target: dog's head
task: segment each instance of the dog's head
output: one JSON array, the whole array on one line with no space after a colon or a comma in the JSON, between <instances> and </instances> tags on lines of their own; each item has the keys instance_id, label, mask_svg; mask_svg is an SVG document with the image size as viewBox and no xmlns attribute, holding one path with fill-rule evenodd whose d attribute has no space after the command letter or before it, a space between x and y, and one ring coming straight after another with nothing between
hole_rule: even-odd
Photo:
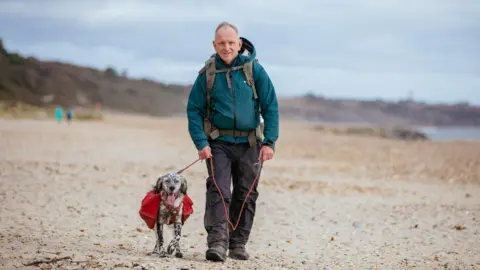
<instances>
[{"instance_id":1,"label":"dog's head","mask_svg":"<svg viewBox=\"0 0 480 270\"><path fill-rule=\"evenodd\" d=\"M181 193L186 194L187 192L187 182L186 178L179 174L175 173L168 173L158 178L155 187L155 193L158 193L163 192L162 191L168 195L177 195Z\"/></svg>"}]
</instances>

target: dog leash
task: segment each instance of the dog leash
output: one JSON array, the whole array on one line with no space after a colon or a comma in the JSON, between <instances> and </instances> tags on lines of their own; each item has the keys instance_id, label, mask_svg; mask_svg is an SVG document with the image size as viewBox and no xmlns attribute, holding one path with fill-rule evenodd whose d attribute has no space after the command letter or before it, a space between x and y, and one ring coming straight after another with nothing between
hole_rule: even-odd
<instances>
[{"instance_id":1,"label":"dog leash","mask_svg":"<svg viewBox=\"0 0 480 270\"><path fill-rule=\"evenodd\" d=\"M211 157L207 159L210 161L211 167L210 165L212 179L220 195L224 208L225 219L226 219L229 224L232 228L233 231L235 231L239 224L242 213L246 202L249 197L251 192L252 192L255 185L259 178L261 170L262 170L263 166L263 162L259 161L253 165L260 165L259 169L255 178L242 204L238 217L237 221L235 225L231 222L228 216L228 210L226 205L225 200L219 187L215 180L214 173L213 158ZM199 158L176 173L180 174L187 169L202 159Z\"/></svg>"},{"instance_id":2,"label":"dog leash","mask_svg":"<svg viewBox=\"0 0 480 270\"><path fill-rule=\"evenodd\" d=\"M193 162L187 166L177 172L177 174L180 174L187 169L193 165L197 162L201 160L199 157L198 159Z\"/></svg>"},{"instance_id":3,"label":"dog leash","mask_svg":"<svg viewBox=\"0 0 480 270\"><path fill-rule=\"evenodd\" d=\"M224 210L225 218L232 228L233 231L235 231L239 224L240 219L246 202L255 185L258 180L260 173L260 172L263 167L263 162L258 162L254 164L260 164L260 167L256 176L246 196L244 201L243 201L237 221L235 225L233 225L229 218L227 213L228 213L227 207L223 196L221 191L216 182L214 175L213 157L209 158L211 166L211 169L212 173L211 173L213 181L221 197L223 205L224 205Z\"/></svg>"}]
</instances>

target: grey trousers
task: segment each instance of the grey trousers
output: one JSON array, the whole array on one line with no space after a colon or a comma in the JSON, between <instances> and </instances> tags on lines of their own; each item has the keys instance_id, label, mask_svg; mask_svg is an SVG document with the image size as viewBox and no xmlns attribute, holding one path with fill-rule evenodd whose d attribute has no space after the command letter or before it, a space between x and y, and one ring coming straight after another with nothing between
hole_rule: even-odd
<instances>
[{"instance_id":1,"label":"grey trousers","mask_svg":"<svg viewBox=\"0 0 480 270\"><path fill-rule=\"evenodd\" d=\"M217 185L221 191L226 204L230 220L233 225L237 224L238 215L244 200L249 190L259 171L260 165L253 165L258 162L260 144L250 147L248 143L244 144L237 144L221 141L211 141L210 146L212 151L214 175ZM206 201L204 219L204 225L207 232L207 244L209 248L214 244L219 244L226 248L232 248L246 245L248 241L254 220L257 199L259 195L257 188L259 179L257 181L244 207L238 226L233 232L225 217L225 209L217 189L213 181L210 160L207 163L208 177L206 183ZM233 183L233 190L231 193L231 183Z\"/></svg>"}]
</instances>

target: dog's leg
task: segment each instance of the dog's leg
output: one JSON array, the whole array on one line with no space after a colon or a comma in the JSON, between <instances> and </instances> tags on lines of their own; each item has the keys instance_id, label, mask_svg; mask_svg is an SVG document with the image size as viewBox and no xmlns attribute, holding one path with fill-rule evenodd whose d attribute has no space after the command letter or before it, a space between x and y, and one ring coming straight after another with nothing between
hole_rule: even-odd
<instances>
[{"instance_id":1,"label":"dog's leg","mask_svg":"<svg viewBox=\"0 0 480 270\"><path fill-rule=\"evenodd\" d=\"M156 233L157 237L157 241L158 249L157 247L158 253L158 254L160 257L164 257L166 256L166 252L164 247L163 228L163 224L161 224L157 219Z\"/></svg>"},{"instance_id":2,"label":"dog's leg","mask_svg":"<svg viewBox=\"0 0 480 270\"><path fill-rule=\"evenodd\" d=\"M165 255L165 250L163 246L164 242L163 237L163 225L157 221L155 228L156 243L154 248L152 252L148 253L148 255L157 255L161 257L164 257Z\"/></svg>"},{"instance_id":3,"label":"dog's leg","mask_svg":"<svg viewBox=\"0 0 480 270\"><path fill-rule=\"evenodd\" d=\"M171 241L168 246L167 251L169 254L173 254L175 251L175 255L177 258L181 258L183 257L183 253L181 252L180 245L181 233L182 229L182 225L181 220L179 220L177 219L174 224L174 237Z\"/></svg>"},{"instance_id":4,"label":"dog's leg","mask_svg":"<svg viewBox=\"0 0 480 270\"><path fill-rule=\"evenodd\" d=\"M180 243L182 227L182 216L183 214L182 205L184 197L183 194L179 196L178 196L174 204L176 208L180 209L180 210L176 216L174 222L174 237L169 244L167 249L167 253L172 254L175 252L175 256L179 258L180 258L184 257L180 249Z\"/></svg>"},{"instance_id":5,"label":"dog's leg","mask_svg":"<svg viewBox=\"0 0 480 270\"><path fill-rule=\"evenodd\" d=\"M160 212L161 214L161 207L159 207L159 211L157 216L155 228L156 242L154 249L149 255L157 255L161 257L165 257L166 256L166 252L164 246L163 229L163 225L160 221L161 217Z\"/></svg>"}]
</instances>

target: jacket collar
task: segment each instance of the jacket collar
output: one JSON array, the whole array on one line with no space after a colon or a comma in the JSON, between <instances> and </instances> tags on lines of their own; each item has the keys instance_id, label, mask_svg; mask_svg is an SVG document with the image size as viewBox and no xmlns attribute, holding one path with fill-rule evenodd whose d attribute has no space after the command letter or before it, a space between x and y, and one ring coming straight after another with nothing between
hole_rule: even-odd
<instances>
[{"instance_id":1,"label":"jacket collar","mask_svg":"<svg viewBox=\"0 0 480 270\"><path fill-rule=\"evenodd\" d=\"M238 66L244 64L245 60L246 60L246 56L242 55L237 55L234 60L233 60L231 65L227 65L220 57L217 52L216 54L215 52L215 58L217 70L218 69L233 67Z\"/></svg>"}]
</instances>

